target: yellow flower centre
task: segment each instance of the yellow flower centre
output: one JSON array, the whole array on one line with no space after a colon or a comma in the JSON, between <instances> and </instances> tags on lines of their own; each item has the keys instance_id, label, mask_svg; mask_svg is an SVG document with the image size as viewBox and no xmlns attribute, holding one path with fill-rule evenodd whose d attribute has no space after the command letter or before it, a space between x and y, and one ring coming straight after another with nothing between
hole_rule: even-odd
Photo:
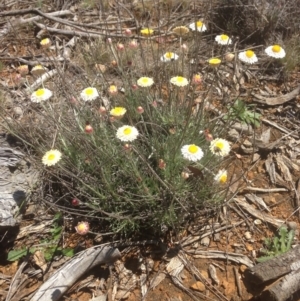
<instances>
[{"instance_id":1,"label":"yellow flower centre","mask_svg":"<svg viewBox=\"0 0 300 301\"><path fill-rule=\"evenodd\" d=\"M125 111L126 112L124 108L122 107L117 107L115 108L111 111L112 115L124 115Z\"/></svg>"},{"instance_id":2,"label":"yellow flower centre","mask_svg":"<svg viewBox=\"0 0 300 301\"><path fill-rule=\"evenodd\" d=\"M49 154L48 159L49 161L53 161L55 158L55 154Z\"/></svg>"},{"instance_id":3,"label":"yellow flower centre","mask_svg":"<svg viewBox=\"0 0 300 301\"><path fill-rule=\"evenodd\" d=\"M86 227L85 226L84 224L79 224L77 227L78 230L80 231L84 231Z\"/></svg>"},{"instance_id":4,"label":"yellow flower centre","mask_svg":"<svg viewBox=\"0 0 300 301\"><path fill-rule=\"evenodd\" d=\"M153 32L153 30L149 28L145 28L141 30L141 33L144 35L151 35Z\"/></svg>"},{"instance_id":5,"label":"yellow flower centre","mask_svg":"<svg viewBox=\"0 0 300 301\"><path fill-rule=\"evenodd\" d=\"M92 88L87 88L85 91L86 94L90 96L91 94L92 96L94 92Z\"/></svg>"},{"instance_id":6,"label":"yellow flower centre","mask_svg":"<svg viewBox=\"0 0 300 301\"><path fill-rule=\"evenodd\" d=\"M142 82L145 84L147 84L149 82L148 78L142 78Z\"/></svg>"},{"instance_id":7,"label":"yellow flower centre","mask_svg":"<svg viewBox=\"0 0 300 301\"><path fill-rule=\"evenodd\" d=\"M196 24L197 28L201 28L203 26L203 22L200 21L196 22Z\"/></svg>"},{"instance_id":8,"label":"yellow flower centre","mask_svg":"<svg viewBox=\"0 0 300 301\"><path fill-rule=\"evenodd\" d=\"M219 181L221 182L219 183L226 183L227 179L227 175L226 174L222 174L220 177Z\"/></svg>"},{"instance_id":9,"label":"yellow flower centre","mask_svg":"<svg viewBox=\"0 0 300 301\"><path fill-rule=\"evenodd\" d=\"M127 127L127 128L124 129L124 135L130 135L132 131L132 129Z\"/></svg>"},{"instance_id":10,"label":"yellow flower centre","mask_svg":"<svg viewBox=\"0 0 300 301\"><path fill-rule=\"evenodd\" d=\"M224 144L221 142L216 142L215 146L219 149L222 150L224 148Z\"/></svg>"},{"instance_id":11,"label":"yellow flower centre","mask_svg":"<svg viewBox=\"0 0 300 301\"><path fill-rule=\"evenodd\" d=\"M43 45L45 45L49 43L49 39L48 38L44 38L46 39L41 40L40 44Z\"/></svg>"},{"instance_id":12,"label":"yellow flower centre","mask_svg":"<svg viewBox=\"0 0 300 301\"><path fill-rule=\"evenodd\" d=\"M209 60L209 64L213 65L217 65L221 63L221 60L217 58L213 58Z\"/></svg>"},{"instance_id":13,"label":"yellow flower centre","mask_svg":"<svg viewBox=\"0 0 300 301\"><path fill-rule=\"evenodd\" d=\"M280 52L281 48L279 45L275 45L272 47L272 51L276 53Z\"/></svg>"},{"instance_id":14,"label":"yellow flower centre","mask_svg":"<svg viewBox=\"0 0 300 301\"><path fill-rule=\"evenodd\" d=\"M167 52L165 55L166 58L168 59L172 59L174 56L172 52Z\"/></svg>"},{"instance_id":15,"label":"yellow flower centre","mask_svg":"<svg viewBox=\"0 0 300 301\"><path fill-rule=\"evenodd\" d=\"M38 89L36 92L36 96L38 96L39 97L44 95L45 93L44 89Z\"/></svg>"},{"instance_id":16,"label":"yellow flower centre","mask_svg":"<svg viewBox=\"0 0 300 301\"><path fill-rule=\"evenodd\" d=\"M198 147L197 146L193 144L194 145L191 145L189 146L188 151L193 154L194 154L198 151Z\"/></svg>"},{"instance_id":17,"label":"yellow flower centre","mask_svg":"<svg viewBox=\"0 0 300 301\"><path fill-rule=\"evenodd\" d=\"M222 42L223 41L227 41L229 37L226 35L222 34L221 37Z\"/></svg>"},{"instance_id":18,"label":"yellow flower centre","mask_svg":"<svg viewBox=\"0 0 300 301\"><path fill-rule=\"evenodd\" d=\"M115 85L111 85L109 88L109 92L112 93L117 92L117 87Z\"/></svg>"},{"instance_id":19,"label":"yellow flower centre","mask_svg":"<svg viewBox=\"0 0 300 301\"><path fill-rule=\"evenodd\" d=\"M246 51L246 55L248 58L252 58L254 54L255 53L251 50L248 50Z\"/></svg>"},{"instance_id":20,"label":"yellow flower centre","mask_svg":"<svg viewBox=\"0 0 300 301\"><path fill-rule=\"evenodd\" d=\"M177 82L181 82L180 83L184 81L186 79L184 77L178 76L177 78Z\"/></svg>"}]
</instances>

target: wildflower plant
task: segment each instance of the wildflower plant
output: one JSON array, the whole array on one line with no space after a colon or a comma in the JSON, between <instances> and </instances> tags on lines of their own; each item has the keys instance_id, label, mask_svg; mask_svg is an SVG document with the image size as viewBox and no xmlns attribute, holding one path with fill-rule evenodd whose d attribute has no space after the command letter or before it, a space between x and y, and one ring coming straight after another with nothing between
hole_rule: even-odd
<instances>
[{"instance_id":1,"label":"wildflower plant","mask_svg":"<svg viewBox=\"0 0 300 301\"><path fill-rule=\"evenodd\" d=\"M27 145L43 172L42 187L52 192L53 205L87 222L93 233L93 220L100 221L98 231L102 233L110 233L127 236L146 230L159 235L164 227L180 230L193 212L200 215L204 206L214 206L224 199L222 191L226 190L230 173L225 166L231 157L231 146L227 139L226 134L231 122L230 118L222 121L212 117L206 107L214 101L212 96L220 80L220 73L227 63L224 51L233 51L230 31L226 36L222 34L215 39L221 46L212 41L215 51L206 51L204 46L208 43L204 36L208 23L195 19L191 19L181 24L173 24L167 36L162 28L146 24L135 31L127 30L122 22L114 27L117 33L112 35L101 41L91 37L76 49L76 62L85 73L73 74L57 65L59 71L53 81L51 90L46 81L33 92L24 91L32 111L32 123L25 126L9 124L8 128ZM238 54L239 59L250 64L258 61L256 54L249 50ZM258 122L257 118L244 112L245 122ZM168 35L173 42L171 50L164 42ZM205 68L199 65L199 52L204 59ZM80 200L77 206L72 206L73 199ZM43 66L37 70L47 72ZM38 127L33 121L39 120Z\"/></svg>"}]
</instances>

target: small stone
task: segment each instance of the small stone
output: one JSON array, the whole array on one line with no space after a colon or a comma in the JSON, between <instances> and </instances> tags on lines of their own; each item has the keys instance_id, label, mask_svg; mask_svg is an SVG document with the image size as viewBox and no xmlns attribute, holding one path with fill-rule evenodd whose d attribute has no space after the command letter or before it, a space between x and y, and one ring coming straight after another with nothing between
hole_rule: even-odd
<instances>
[{"instance_id":1,"label":"small stone","mask_svg":"<svg viewBox=\"0 0 300 301\"><path fill-rule=\"evenodd\" d=\"M210 242L210 241L209 237L205 236L207 237L202 238L200 242L201 245L205 246L209 246Z\"/></svg>"},{"instance_id":2,"label":"small stone","mask_svg":"<svg viewBox=\"0 0 300 301\"><path fill-rule=\"evenodd\" d=\"M208 272L205 270L201 270L200 273L206 280L209 278Z\"/></svg>"},{"instance_id":3,"label":"small stone","mask_svg":"<svg viewBox=\"0 0 300 301\"><path fill-rule=\"evenodd\" d=\"M13 112L14 112L14 116L17 118L21 117L23 115L23 111L21 107L14 107Z\"/></svg>"},{"instance_id":4,"label":"small stone","mask_svg":"<svg viewBox=\"0 0 300 301\"><path fill-rule=\"evenodd\" d=\"M237 130L233 129L230 129L228 133L228 139L231 141L235 141L239 139L240 137L240 135Z\"/></svg>"},{"instance_id":5,"label":"small stone","mask_svg":"<svg viewBox=\"0 0 300 301\"><path fill-rule=\"evenodd\" d=\"M216 233L215 235L214 233L214 240L215 242L219 242L220 240L220 233Z\"/></svg>"},{"instance_id":6,"label":"small stone","mask_svg":"<svg viewBox=\"0 0 300 301\"><path fill-rule=\"evenodd\" d=\"M247 268L247 266L243 265L241 265L239 269L241 273L244 273Z\"/></svg>"},{"instance_id":7,"label":"small stone","mask_svg":"<svg viewBox=\"0 0 300 301\"><path fill-rule=\"evenodd\" d=\"M259 219L255 219L254 222L255 225L261 225L262 223L263 222Z\"/></svg>"},{"instance_id":8,"label":"small stone","mask_svg":"<svg viewBox=\"0 0 300 301\"><path fill-rule=\"evenodd\" d=\"M297 223L293 221L289 221L288 223L287 221L287 225L290 230L296 230L298 228Z\"/></svg>"},{"instance_id":9,"label":"small stone","mask_svg":"<svg viewBox=\"0 0 300 301\"><path fill-rule=\"evenodd\" d=\"M256 162L259 158L260 160L260 155L257 153L256 152L253 156L252 161L252 163Z\"/></svg>"},{"instance_id":10,"label":"small stone","mask_svg":"<svg viewBox=\"0 0 300 301\"><path fill-rule=\"evenodd\" d=\"M246 248L248 251L252 251L253 250L253 246L248 244L247 243Z\"/></svg>"},{"instance_id":11,"label":"small stone","mask_svg":"<svg viewBox=\"0 0 300 301\"><path fill-rule=\"evenodd\" d=\"M243 144L244 146L248 148L252 147L252 143L248 140L245 140Z\"/></svg>"},{"instance_id":12,"label":"small stone","mask_svg":"<svg viewBox=\"0 0 300 301\"><path fill-rule=\"evenodd\" d=\"M198 281L196 282L195 283L191 285L191 288L197 291L204 292L205 290L205 286L202 282Z\"/></svg>"},{"instance_id":13,"label":"small stone","mask_svg":"<svg viewBox=\"0 0 300 301\"><path fill-rule=\"evenodd\" d=\"M244 233L245 238L248 240L250 240L252 236L250 232L248 231Z\"/></svg>"}]
</instances>

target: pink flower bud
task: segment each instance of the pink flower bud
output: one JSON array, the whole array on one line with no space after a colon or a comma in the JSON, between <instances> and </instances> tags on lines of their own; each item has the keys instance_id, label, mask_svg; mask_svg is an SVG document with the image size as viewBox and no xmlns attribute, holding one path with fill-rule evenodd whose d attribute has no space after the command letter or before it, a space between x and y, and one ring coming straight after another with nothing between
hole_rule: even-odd
<instances>
[{"instance_id":1,"label":"pink flower bud","mask_svg":"<svg viewBox=\"0 0 300 301\"><path fill-rule=\"evenodd\" d=\"M187 179L190 177L189 173L185 172L182 172L181 175L182 178L186 180Z\"/></svg>"},{"instance_id":2,"label":"pink flower bud","mask_svg":"<svg viewBox=\"0 0 300 301\"><path fill-rule=\"evenodd\" d=\"M195 74L194 76L193 74L192 83L197 85L200 84L201 84L202 80L202 76L199 74Z\"/></svg>"},{"instance_id":3,"label":"pink flower bud","mask_svg":"<svg viewBox=\"0 0 300 301\"><path fill-rule=\"evenodd\" d=\"M85 133L89 134L93 133L93 127L91 125L87 124L85 127Z\"/></svg>"},{"instance_id":4,"label":"pink flower bud","mask_svg":"<svg viewBox=\"0 0 300 301\"><path fill-rule=\"evenodd\" d=\"M127 29L124 30L124 34L128 36L132 35L132 31L131 30L127 28Z\"/></svg>"},{"instance_id":5,"label":"pink flower bud","mask_svg":"<svg viewBox=\"0 0 300 301\"><path fill-rule=\"evenodd\" d=\"M112 44L112 39L110 38L108 38L107 41L109 44Z\"/></svg>"},{"instance_id":6,"label":"pink flower bud","mask_svg":"<svg viewBox=\"0 0 300 301\"><path fill-rule=\"evenodd\" d=\"M76 232L81 235L86 235L89 231L90 227L88 222L79 222L77 226L75 228Z\"/></svg>"},{"instance_id":7,"label":"pink flower bud","mask_svg":"<svg viewBox=\"0 0 300 301\"><path fill-rule=\"evenodd\" d=\"M134 39L130 41L128 45L131 49L134 49L138 47L138 45L137 40Z\"/></svg>"},{"instance_id":8,"label":"pink flower bud","mask_svg":"<svg viewBox=\"0 0 300 301\"><path fill-rule=\"evenodd\" d=\"M106 108L103 106L102 105L99 109L99 113L102 115L105 115L107 112Z\"/></svg>"},{"instance_id":9,"label":"pink flower bud","mask_svg":"<svg viewBox=\"0 0 300 301\"><path fill-rule=\"evenodd\" d=\"M119 51L123 51L125 49L124 44L119 43L117 44L117 48Z\"/></svg>"},{"instance_id":10,"label":"pink flower bud","mask_svg":"<svg viewBox=\"0 0 300 301\"><path fill-rule=\"evenodd\" d=\"M137 90L138 88L139 87L135 84L132 85L132 90Z\"/></svg>"},{"instance_id":11,"label":"pink flower bud","mask_svg":"<svg viewBox=\"0 0 300 301\"><path fill-rule=\"evenodd\" d=\"M166 164L163 159L159 159L158 166L160 169L165 169L166 165Z\"/></svg>"},{"instance_id":12,"label":"pink flower bud","mask_svg":"<svg viewBox=\"0 0 300 301\"><path fill-rule=\"evenodd\" d=\"M80 203L78 199L74 198L71 202L72 206L79 206Z\"/></svg>"},{"instance_id":13,"label":"pink flower bud","mask_svg":"<svg viewBox=\"0 0 300 301\"><path fill-rule=\"evenodd\" d=\"M137 112L140 114L142 114L144 111L143 107L139 106L138 108L137 106Z\"/></svg>"},{"instance_id":14,"label":"pink flower bud","mask_svg":"<svg viewBox=\"0 0 300 301\"><path fill-rule=\"evenodd\" d=\"M181 47L182 51L187 52L188 50L188 46L186 44L182 44Z\"/></svg>"},{"instance_id":15,"label":"pink flower bud","mask_svg":"<svg viewBox=\"0 0 300 301\"><path fill-rule=\"evenodd\" d=\"M132 148L130 144L124 144L123 149L127 152L131 151Z\"/></svg>"}]
</instances>

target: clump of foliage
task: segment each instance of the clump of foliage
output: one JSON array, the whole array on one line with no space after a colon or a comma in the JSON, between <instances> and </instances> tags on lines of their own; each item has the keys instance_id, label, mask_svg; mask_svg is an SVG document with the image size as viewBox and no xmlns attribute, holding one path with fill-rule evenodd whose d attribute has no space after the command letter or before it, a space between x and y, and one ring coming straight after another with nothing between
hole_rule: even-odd
<instances>
[{"instance_id":1,"label":"clump of foliage","mask_svg":"<svg viewBox=\"0 0 300 301\"><path fill-rule=\"evenodd\" d=\"M260 120L261 114L258 113L254 111L249 110L248 108L250 105L247 106L245 102L242 100L238 99L236 100L235 100L234 104L228 108L228 112L224 117L225 120L237 120L250 125L254 125L255 127L259 127L260 125Z\"/></svg>"},{"instance_id":2,"label":"clump of foliage","mask_svg":"<svg viewBox=\"0 0 300 301\"><path fill-rule=\"evenodd\" d=\"M128 18L128 12L121 4L116 10L119 14L116 22L108 19L104 26L107 35L97 39L96 33L78 40L68 64L56 59L57 49L51 45L51 37L42 40L41 49L57 73L51 72L47 79L39 82L38 87L33 84L36 78L25 74L27 86L22 90L28 106L24 119L15 120L13 115L6 119L6 128L24 143L29 154L41 171L41 200L50 196L53 210L79 216L87 222L98 221L97 231L107 235L116 234L127 238L140 233L162 234L162 229L181 229L185 223L208 207L216 207L224 197L224 191L228 191L226 164L230 153L230 144L225 138L232 119L259 126L259 114L251 110L243 101L238 99L228 110L227 123L217 118L212 118L207 109L215 102L217 93L229 98L233 87L232 59L240 59L243 65L257 64L259 54L243 46L236 44L229 24L211 44L210 23L200 18L196 10L204 8L193 5L194 16L177 25L173 22L179 18L159 19L168 17L157 14L159 22L155 23L142 5L142 14L149 17L144 28L137 27L132 31L122 19ZM282 59L285 55L284 48L275 44L269 59ZM176 8L184 10L191 6L179 4L176 0ZM96 2L86 0L84 4L92 8ZM27 68L19 68L19 72L23 77ZM235 5L237 16L241 5ZM43 65L36 74L43 73ZM63 41L62 46L66 45L68 41ZM170 14L176 13L170 8Z\"/></svg>"},{"instance_id":3,"label":"clump of foliage","mask_svg":"<svg viewBox=\"0 0 300 301\"><path fill-rule=\"evenodd\" d=\"M50 233L50 237L47 238L40 241L39 244L33 246L29 248L14 249L8 252L7 261L16 261L25 256L29 254L33 254L37 251L41 251L46 261L50 261L54 256L63 256L72 257L74 254L74 248L65 248L58 246L58 243L62 234L61 218L62 218L61 214L56 214L54 217L53 222L51 226Z\"/></svg>"},{"instance_id":4,"label":"clump of foliage","mask_svg":"<svg viewBox=\"0 0 300 301\"><path fill-rule=\"evenodd\" d=\"M278 235L272 238L266 238L265 241L265 249L261 249L261 253L265 255L258 258L257 259L258 262L264 262L274 257L284 253L290 250L295 235L295 231L291 229L289 232L286 226L283 226L279 228Z\"/></svg>"}]
</instances>

